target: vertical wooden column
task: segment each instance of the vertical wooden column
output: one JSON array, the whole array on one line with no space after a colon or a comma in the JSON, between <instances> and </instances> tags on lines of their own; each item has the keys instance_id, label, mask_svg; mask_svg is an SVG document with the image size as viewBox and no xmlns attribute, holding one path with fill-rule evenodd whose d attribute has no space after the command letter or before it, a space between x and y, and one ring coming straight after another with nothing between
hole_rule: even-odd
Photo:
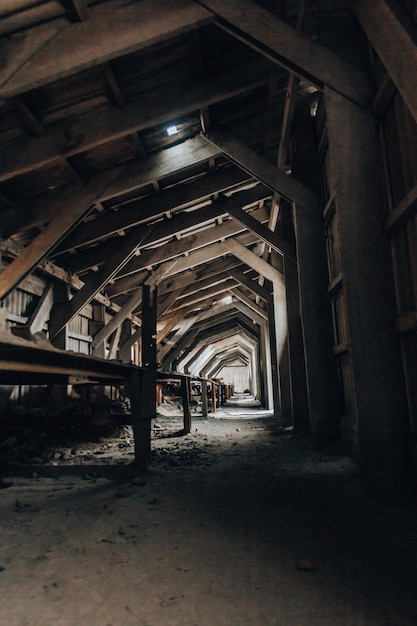
<instances>
[{"instance_id":1,"label":"vertical wooden column","mask_svg":"<svg viewBox=\"0 0 417 626\"><path fill-rule=\"evenodd\" d=\"M291 381L289 355L287 309L285 280L282 274L280 280L273 283L275 325L275 331L277 335L278 371L280 406L280 422L282 426L292 425ZM271 263L274 268L279 269L282 273L283 267L282 256L275 251L271 251Z\"/></svg>"},{"instance_id":2,"label":"vertical wooden column","mask_svg":"<svg viewBox=\"0 0 417 626\"><path fill-rule=\"evenodd\" d=\"M130 340L132 336L131 329L131 322L129 319L125 319L122 323L122 328L119 343L119 359L125 363L129 363L133 360L131 356L132 346Z\"/></svg>"},{"instance_id":3,"label":"vertical wooden column","mask_svg":"<svg viewBox=\"0 0 417 626\"><path fill-rule=\"evenodd\" d=\"M105 307L103 304L99 304L93 303L92 307L93 311L93 319L89 321L89 333L94 337L103 327L105 323ZM106 342L102 341L97 347L93 347L93 355L104 359L106 355Z\"/></svg>"},{"instance_id":4,"label":"vertical wooden column","mask_svg":"<svg viewBox=\"0 0 417 626\"><path fill-rule=\"evenodd\" d=\"M190 406L191 384L191 379L187 377L181 377L181 390L183 410L183 429L185 434L190 433L192 424L192 420Z\"/></svg>"},{"instance_id":5,"label":"vertical wooden column","mask_svg":"<svg viewBox=\"0 0 417 626\"><path fill-rule=\"evenodd\" d=\"M211 412L214 413L215 413L216 409L216 386L214 381L211 381L210 385L211 399Z\"/></svg>"},{"instance_id":6,"label":"vertical wooden column","mask_svg":"<svg viewBox=\"0 0 417 626\"><path fill-rule=\"evenodd\" d=\"M271 377L270 366L270 360L268 360L269 354L267 339L268 331L267 333L266 319L261 325L261 330L259 346L260 354L259 358L260 362L259 366L260 384L260 397L262 404L265 408L270 408Z\"/></svg>"},{"instance_id":7,"label":"vertical wooden column","mask_svg":"<svg viewBox=\"0 0 417 626\"><path fill-rule=\"evenodd\" d=\"M202 398L202 415L203 417L207 417L208 413L208 405L207 384L207 380L202 380L201 382Z\"/></svg>"},{"instance_id":8,"label":"vertical wooden column","mask_svg":"<svg viewBox=\"0 0 417 626\"><path fill-rule=\"evenodd\" d=\"M129 393L131 401L133 421L133 427L135 446L135 459L136 467L142 470L147 469L151 454L151 421L156 415L156 327L157 293L156 287L152 289L147 285L142 286L143 293L142 302L142 364L143 370L132 374L129 380Z\"/></svg>"},{"instance_id":9,"label":"vertical wooden column","mask_svg":"<svg viewBox=\"0 0 417 626\"><path fill-rule=\"evenodd\" d=\"M272 390L274 414L275 417L279 417L281 404L280 399L280 391L278 371L277 344L276 339L275 322L274 303L268 303L268 325L270 345L271 364L272 386Z\"/></svg>"},{"instance_id":10,"label":"vertical wooden column","mask_svg":"<svg viewBox=\"0 0 417 626\"><path fill-rule=\"evenodd\" d=\"M340 419L341 407L336 365L333 353L332 317L328 292L328 272L325 241L325 230L321 208L316 213L294 204L294 222L296 238L300 305L304 346L310 427L314 449L320 449L336 439L340 432ZM294 117L293 135L295 148L292 160L293 175L307 185L314 187L320 184L320 173L316 147L315 131L310 112L310 99L307 94L297 101Z\"/></svg>"},{"instance_id":11,"label":"vertical wooden column","mask_svg":"<svg viewBox=\"0 0 417 626\"><path fill-rule=\"evenodd\" d=\"M67 286L57 282L54 286L54 303L51 309L49 323L50 325L56 314L59 314L63 307L66 307L68 302L69 292ZM56 384L50 386L50 397L53 404L61 407L67 404L68 386L65 384ZM63 350L67 350L68 346L67 327L65 326L53 339L51 343L57 348Z\"/></svg>"},{"instance_id":12,"label":"vertical wooden column","mask_svg":"<svg viewBox=\"0 0 417 626\"><path fill-rule=\"evenodd\" d=\"M294 428L298 430L306 430L309 426L309 414L303 340L300 310L298 279L297 265L291 260L284 258L284 271L287 300L288 335L291 389L292 415Z\"/></svg>"},{"instance_id":13,"label":"vertical wooden column","mask_svg":"<svg viewBox=\"0 0 417 626\"><path fill-rule=\"evenodd\" d=\"M352 368L354 402L356 406L359 454L365 480L371 494L391 500L402 494L409 483L407 444L408 423L405 388L399 340L395 333L394 322L396 313L389 243L384 231L383 198L378 144L373 117L369 111L362 109L326 87L325 96L331 168L330 182L335 194L339 233L343 286L346 304L350 356Z\"/></svg>"}]
</instances>

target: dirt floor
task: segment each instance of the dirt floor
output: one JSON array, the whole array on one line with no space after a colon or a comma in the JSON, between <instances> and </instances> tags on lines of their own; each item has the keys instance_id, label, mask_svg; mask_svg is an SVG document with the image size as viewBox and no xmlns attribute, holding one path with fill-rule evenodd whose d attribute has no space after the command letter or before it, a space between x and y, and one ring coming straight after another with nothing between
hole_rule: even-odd
<instances>
[{"instance_id":1,"label":"dirt floor","mask_svg":"<svg viewBox=\"0 0 417 626\"><path fill-rule=\"evenodd\" d=\"M119 438L102 438L98 443L79 442L58 448L50 462L26 476L10 473L3 480L14 484L0 490L1 531L0 556L0 626L363 626L417 626L417 521L413 509L392 508L370 501L362 493L354 464L336 447L320 453L312 451L308 443L287 429L278 429L273 417L249 408L241 419L233 410L219 413L217 418L194 419L192 433L179 437L182 421L174 415L159 416L153 425L153 462L148 474L132 474L133 447L130 428L124 427Z\"/></svg>"}]
</instances>

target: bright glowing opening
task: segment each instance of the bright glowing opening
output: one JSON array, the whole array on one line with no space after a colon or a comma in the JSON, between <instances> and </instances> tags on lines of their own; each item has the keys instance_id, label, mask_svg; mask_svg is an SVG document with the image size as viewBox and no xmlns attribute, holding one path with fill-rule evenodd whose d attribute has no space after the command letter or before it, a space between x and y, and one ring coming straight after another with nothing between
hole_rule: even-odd
<instances>
[{"instance_id":1,"label":"bright glowing opening","mask_svg":"<svg viewBox=\"0 0 417 626\"><path fill-rule=\"evenodd\" d=\"M177 134L179 131L176 125L167 128L167 132L168 136L171 136Z\"/></svg>"}]
</instances>

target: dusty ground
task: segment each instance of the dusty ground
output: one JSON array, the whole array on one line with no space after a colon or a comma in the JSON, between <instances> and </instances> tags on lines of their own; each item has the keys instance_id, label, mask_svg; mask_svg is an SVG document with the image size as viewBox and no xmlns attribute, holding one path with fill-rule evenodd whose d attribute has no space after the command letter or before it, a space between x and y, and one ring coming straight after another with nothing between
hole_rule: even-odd
<instances>
[{"instance_id":1,"label":"dusty ground","mask_svg":"<svg viewBox=\"0 0 417 626\"><path fill-rule=\"evenodd\" d=\"M132 444L129 428L116 440L106 439L96 444L84 443L56 452L74 467L70 474L58 464L35 471L30 478L16 475L5 478L14 484L0 491L1 532L0 565L0 626L10 626L330 626L417 626L417 523L413 510L389 508L370 501L362 494L353 464L336 449L320 453L311 451L309 444L286 430L277 429L274 419L254 411L251 418L236 419L230 410L220 419L194 420L192 433L184 437L175 436L182 422L171 415L155 420L152 469L145 476L131 474Z\"/></svg>"}]
</instances>

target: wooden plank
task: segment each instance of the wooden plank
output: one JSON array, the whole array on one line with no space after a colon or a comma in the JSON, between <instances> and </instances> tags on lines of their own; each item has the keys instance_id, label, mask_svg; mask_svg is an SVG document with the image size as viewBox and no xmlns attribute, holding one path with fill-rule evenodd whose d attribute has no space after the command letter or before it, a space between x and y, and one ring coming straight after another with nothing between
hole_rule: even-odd
<instances>
[{"instance_id":1,"label":"wooden plank","mask_svg":"<svg viewBox=\"0 0 417 626\"><path fill-rule=\"evenodd\" d=\"M96 348L112 334L124 321L140 304L142 300L142 289L138 289L131 296L116 315L98 332L93 341L93 347ZM173 264L166 264L153 273L144 284L154 287L163 277Z\"/></svg>"},{"instance_id":2,"label":"wooden plank","mask_svg":"<svg viewBox=\"0 0 417 626\"><path fill-rule=\"evenodd\" d=\"M92 345L94 349L102 343L118 328L119 328L128 315L139 306L142 300L142 290L138 289L121 308L119 312L94 336Z\"/></svg>"},{"instance_id":3,"label":"wooden plank","mask_svg":"<svg viewBox=\"0 0 417 626\"><path fill-rule=\"evenodd\" d=\"M260 285L258 281L253 280L246 274L242 271L238 269L229 270L229 274L236 280L252 292L258 297L262 299L267 303L271 303L272 295L264 286Z\"/></svg>"},{"instance_id":4,"label":"wooden plank","mask_svg":"<svg viewBox=\"0 0 417 626\"><path fill-rule=\"evenodd\" d=\"M116 358L117 353L119 346L119 344L121 333L122 328L120 324L114 332L110 342L109 350L108 357L107 355L108 360L112 360Z\"/></svg>"},{"instance_id":5,"label":"wooden plank","mask_svg":"<svg viewBox=\"0 0 417 626\"><path fill-rule=\"evenodd\" d=\"M79 290L83 287L85 283L75 275L71 274L49 261L44 261L38 266L38 270L48 276L68 285L75 290ZM94 295L94 300L107 307L111 310L117 313L120 309L120 306L116 303L111 301L110 298L102 294L98 293ZM0 242L0 251L7 249L8 253L12 252L13 256L20 254L23 248L14 243L12 240L4 240ZM24 287L26 281L34 282L33 281L35 277L32 275L26 279L25 279L19 284ZM139 319L135 316L128 317L137 325L141 323ZM33 291L33 286L28 289Z\"/></svg>"},{"instance_id":6,"label":"wooden plank","mask_svg":"<svg viewBox=\"0 0 417 626\"><path fill-rule=\"evenodd\" d=\"M372 109L375 116L380 119L383 117L388 106L395 94L397 90L391 78L387 72L378 88L377 92L373 100Z\"/></svg>"},{"instance_id":7,"label":"wooden plank","mask_svg":"<svg viewBox=\"0 0 417 626\"><path fill-rule=\"evenodd\" d=\"M39 234L0 274L0 298L5 298L19 283L25 277L39 264L60 241L70 229L76 225L88 211L91 205L109 184L108 173L95 177L93 182L88 184L83 188L70 189L63 197L63 203L57 209L57 214L44 231Z\"/></svg>"},{"instance_id":8,"label":"wooden plank","mask_svg":"<svg viewBox=\"0 0 417 626\"><path fill-rule=\"evenodd\" d=\"M230 293L240 300L256 313L260 318L268 319L268 315L267 311L263 309L252 300L238 288L230 288Z\"/></svg>"},{"instance_id":9,"label":"wooden plank","mask_svg":"<svg viewBox=\"0 0 417 626\"><path fill-rule=\"evenodd\" d=\"M177 241L172 241L155 249L144 249L141 254L130 261L123 274L135 273L155 265L191 252L226 237L234 236L244 231L245 228L233 220L228 221L208 228L201 232L183 237ZM68 259L67 267L72 271L77 273L98 265L120 250L120 240L116 240ZM140 250L142 240L147 235L148 229L140 229L137 233L135 228L126 236L125 240L132 239L137 241L136 247ZM264 221L268 219L267 209L261 208L253 212L257 219ZM158 225L154 225L154 232L158 233ZM152 240L150 235L147 240L148 246Z\"/></svg>"},{"instance_id":10,"label":"wooden plank","mask_svg":"<svg viewBox=\"0 0 417 626\"><path fill-rule=\"evenodd\" d=\"M61 311L56 313L50 327L50 335L53 339L66 325L71 320L91 301L95 294L99 292L107 283L129 260L134 254L137 247L140 243L137 232L133 231L124 238L123 245L117 247L100 270L94 274L85 284L83 288L75 294L73 298L68 303Z\"/></svg>"},{"instance_id":11,"label":"wooden plank","mask_svg":"<svg viewBox=\"0 0 417 626\"><path fill-rule=\"evenodd\" d=\"M187 290L194 289L194 285L198 284L202 280L208 280L214 277L220 276L222 281L224 275L230 270L238 266L239 262L234 259L221 259L207 264L200 270L196 269L187 271L185 273L173 276L168 276L164 281L160 283L158 290L160 295L168 293L175 290Z\"/></svg>"},{"instance_id":12,"label":"wooden plank","mask_svg":"<svg viewBox=\"0 0 417 626\"><path fill-rule=\"evenodd\" d=\"M417 210L417 185L415 185L395 208L386 220L386 224L385 226L388 231L394 230L415 214Z\"/></svg>"},{"instance_id":13,"label":"wooden plank","mask_svg":"<svg viewBox=\"0 0 417 626\"><path fill-rule=\"evenodd\" d=\"M135 229L141 242L141 247L155 246L164 242L168 243L174 236L178 239L189 237L188 231L196 227L211 226L216 227L215 221L227 216L227 210L219 203L212 204L195 210L178 213L171 216L171 218L158 221L152 228L146 225L140 226ZM100 246L81 251L74 258L69 260L69 265L74 271L78 271L99 265L113 253L113 249L118 247L117 239L111 239ZM256 204L261 200L271 195L266 187L259 185L250 190L239 192L234 195L237 201L245 206Z\"/></svg>"},{"instance_id":14,"label":"wooden plank","mask_svg":"<svg viewBox=\"0 0 417 626\"><path fill-rule=\"evenodd\" d=\"M180 299L171 308L172 311L176 311L182 308L197 304L203 300L205 300L209 298L213 299L217 296L225 294L226 296L228 290L236 286L236 281L230 278L225 281L221 283L205 289L200 290L194 294Z\"/></svg>"},{"instance_id":15,"label":"wooden plank","mask_svg":"<svg viewBox=\"0 0 417 626\"><path fill-rule=\"evenodd\" d=\"M19 337L15 337L9 333L0 330L0 371L15 373L17 381L20 374L43 374L45 382L49 375L88 377L96 378L102 380L124 380L132 371L130 366L114 363L110 363L94 357L72 353L67 351L56 349L48 345L40 345Z\"/></svg>"},{"instance_id":16,"label":"wooden plank","mask_svg":"<svg viewBox=\"0 0 417 626\"><path fill-rule=\"evenodd\" d=\"M8 150L0 153L0 182L53 162L59 157L70 157L147 128L165 123L199 109L236 96L267 81L271 72L269 65L263 60L255 60L212 80L190 84L188 88L171 94L170 98L155 98L155 94L146 92L142 94L139 102L127 103L121 110L114 107L94 112L94 116L90 115L80 116L71 121L71 131L69 137L68 122L58 122L45 130L44 136L40 138L25 136L11 143Z\"/></svg>"},{"instance_id":17,"label":"wooden plank","mask_svg":"<svg viewBox=\"0 0 417 626\"><path fill-rule=\"evenodd\" d=\"M196 267L215 260L228 254L228 250L223 243L215 243L206 246L201 249L198 249L184 257L179 257L175 266L172 272L169 276L173 276L192 269ZM130 267L132 275L128 275L120 276L116 282L115 288L123 292L125 289L130 290L135 279L136 272L134 268ZM245 244L249 245L255 243L256 239L251 233L239 236ZM120 287L116 286L120 283ZM139 267L138 272L141 272Z\"/></svg>"},{"instance_id":18,"label":"wooden plank","mask_svg":"<svg viewBox=\"0 0 417 626\"><path fill-rule=\"evenodd\" d=\"M157 340L157 347L165 337L172 331L179 321L183 319L183 315L182 312L178 312L178 313L166 321L164 326L157 334L156 342Z\"/></svg>"},{"instance_id":19,"label":"wooden plank","mask_svg":"<svg viewBox=\"0 0 417 626\"><path fill-rule=\"evenodd\" d=\"M368 76L360 69L355 67L325 47L305 37L300 37L293 28L268 11L263 9L249 0L230 0L226 3L221 0L198 0L199 4L212 11L218 17L218 24L275 62L320 88L325 84L364 108L370 105L371 93Z\"/></svg>"},{"instance_id":20,"label":"wooden plank","mask_svg":"<svg viewBox=\"0 0 417 626\"><path fill-rule=\"evenodd\" d=\"M181 377L181 393L183 409L183 431L185 435L191 432L192 423L192 419L190 407L191 385L191 381L189 378Z\"/></svg>"},{"instance_id":21,"label":"wooden plank","mask_svg":"<svg viewBox=\"0 0 417 626\"><path fill-rule=\"evenodd\" d=\"M173 213L192 203L208 199L216 193L232 189L241 183L248 182L252 177L235 166L230 168L223 168L210 173L192 183L181 185L174 189L163 191L158 195L145 198L119 206L118 211L113 211L100 215L95 219L82 224L72 233L53 252L53 256L75 249L80 246L90 245L117 233L123 230L129 229L144 223L150 219L161 217L168 212ZM186 141L183 145L187 151Z\"/></svg>"},{"instance_id":22,"label":"wooden plank","mask_svg":"<svg viewBox=\"0 0 417 626\"><path fill-rule=\"evenodd\" d=\"M374 0L370 3L359 0L352 0L352 7L362 27L371 43L388 72L390 77L401 95L415 121L417 122L417 95L412 77L417 74L417 50L416 43L417 31L416 26L401 9L399 3L389 2L385 0Z\"/></svg>"},{"instance_id":23,"label":"wooden plank","mask_svg":"<svg viewBox=\"0 0 417 626\"><path fill-rule=\"evenodd\" d=\"M157 320L162 315L166 313L183 293L186 287L173 291L168 294L163 298L162 302L158 303L157 316Z\"/></svg>"},{"instance_id":24,"label":"wooden plank","mask_svg":"<svg viewBox=\"0 0 417 626\"><path fill-rule=\"evenodd\" d=\"M29 331L33 334L43 330L45 322L49 319L49 315L54 302L54 285L51 281L46 287L39 302L29 320L28 325Z\"/></svg>"},{"instance_id":25,"label":"wooden plank","mask_svg":"<svg viewBox=\"0 0 417 626\"><path fill-rule=\"evenodd\" d=\"M148 158L144 161L139 160L131 162L128 166L114 168L107 170L107 185L102 186L103 174L97 175L91 178L86 188L100 189L94 200L102 202L106 200L119 198L148 184L155 179L159 180L217 156L221 153L220 149L208 144L202 137L196 137L178 145L174 146ZM34 198L29 205L16 205L0 214L0 231L4 237L23 229L32 226L47 223L57 215L67 194L74 193L72 185L70 190L66 189ZM83 188L80 188L80 200L82 200Z\"/></svg>"},{"instance_id":26,"label":"wooden plank","mask_svg":"<svg viewBox=\"0 0 417 626\"><path fill-rule=\"evenodd\" d=\"M222 206L234 219L243 225L278 252L296 262L296 254L295 247L290 243L285 240L279 235L254 218L252 214L248 213L236 203L234 199L226 197L222 194L214 204Z\"/></svg>"},{"instance_id":27,"label":"wooden plank","mask_svg":"<svg viewBox=\"0 0 417 626\"><path fill-rule=\"evenodd\" d=\"M242 261L273 282L281 281L282 277L282 274L268 263L255 255L252 251L248 249L235 239L231 238L225 241L224 244L230 251L230 252L236 256Z\"/></svg>"},{"instance_id":28,"label":"wooden plank","mask_svg":"<svg viewBox=\"0 0 417 626\"><path fill-rule=\"evenodd\" d=\"M192 1L180 0L171 5L161 0L142 0L142 2L132 4L116 10L112 8L98 12L91 11L91 18L85 22L77 23L62 29L40 47L18 68L14 67L14 72L10 72L10 63L5 63L0 73L0 97L8 98L63 78L118 57L123 56L210 23L213 19L212 15ZM18 53L23 41L28 49L34 36L29 32L14 37L10 44L9 54Z\"/></svg>"},{"instance_id":29,"label":"wooden plank","mask_svg":"<svg viewBox=\"0 0 417 626\"><path fill-rule=\"evenodd\" d=\"M232 133L224 132L226 133L209 133L204 136L208 141L219 148L228 158L262 182L273 191L285 197L291 202L295 202L304 208L313 211L320 205L321 201L317 195L299 182L283 173L276 167L267 161L240 141L234 137Z\"/></svg>"},{"instance_id":30,"label":"wooden plank","mask_svg":"<svg viewBox=\"0 0 417 626\"><path fill-rule=\"evenodd\" d=\"M195 280L191 282L182 289L177 291L176 294L181 290L180 298L187 297L199 292L201 290L209 288L219 284L230 278L229 274L227 272L223 272L215 275L212 274L204 278L200 276L196 276ZM160 315L164 314L161 310ZM163 303L165 303L165 299Z\"/></svg>"}]
</instances>

